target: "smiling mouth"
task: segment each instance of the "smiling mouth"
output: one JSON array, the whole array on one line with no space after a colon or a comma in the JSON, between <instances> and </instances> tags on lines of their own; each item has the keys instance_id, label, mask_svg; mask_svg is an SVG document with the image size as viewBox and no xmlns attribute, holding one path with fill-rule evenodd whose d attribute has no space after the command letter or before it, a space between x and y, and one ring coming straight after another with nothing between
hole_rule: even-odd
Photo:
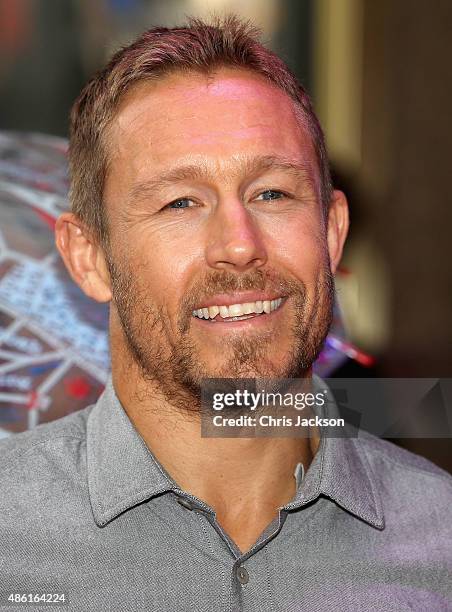
<instances>
[{"instance_id":1,"label":"smiling mouth","mask_svg":"<svg viewBox=\"0 0 452 612\"><path fill-rule=\"evenodd\" d=\"M196 318L208 320L210 322L214 323L219 321L226 322L240 321L271 313L280 308L283 302L283 298L281 297L273 300L269 300L241 303L228 306L220 305L215 305L194 310L191 315Z\"/></svg>"}]
</instances>

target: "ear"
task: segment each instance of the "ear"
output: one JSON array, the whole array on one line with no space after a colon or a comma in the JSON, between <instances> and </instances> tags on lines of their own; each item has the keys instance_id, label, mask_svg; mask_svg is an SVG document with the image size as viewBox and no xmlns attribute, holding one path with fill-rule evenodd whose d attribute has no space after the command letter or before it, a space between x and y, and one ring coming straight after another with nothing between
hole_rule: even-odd
<instances>
[{"instance_id":1,"label":"ear","mask_svg":"<svg viewBox=\"0 0 452 612\"><path fill-rule=\"evenodd\" d=\"M68 212L60 215L56 222L55 231L55 238L56 246L62 258L71 277L86 295L99 302L107 302L112 299L109 275L104 253L102 249L92 235L75 215Z\"/></svg>"},{"instance_id":2,"label":"ear","mask_svg":"<svg viewBox=\"0 0 452 612\"><path fill-rule=\"evenodd\" d=\"M327 240L330 259L331 273L335 273L341 259L343 248L349 227L349 221L348 206L346 198L343 192L336 190L333 193L329 208L327 234Z\"/></svg>"}]
</instances>

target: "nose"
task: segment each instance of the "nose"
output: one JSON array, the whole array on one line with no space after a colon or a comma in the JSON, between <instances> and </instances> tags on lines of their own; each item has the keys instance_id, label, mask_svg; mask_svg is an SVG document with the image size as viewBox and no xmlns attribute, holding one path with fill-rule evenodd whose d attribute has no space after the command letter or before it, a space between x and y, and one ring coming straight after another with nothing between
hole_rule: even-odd
<instances>
[{"instance_id":1,"label":"nose","mask_svg":"<svg viewBox=\"0 0 452 612\"><path fill-rule=\"evenodd\" d=\"M261 232L255 220L239 199L231 199L220 203L211 218L208 230L208 245L206 251L207 262L212 268L232 271L243 272L249 269L261 267L266 264L268 258Z\"/></svg>"}]
</instances>

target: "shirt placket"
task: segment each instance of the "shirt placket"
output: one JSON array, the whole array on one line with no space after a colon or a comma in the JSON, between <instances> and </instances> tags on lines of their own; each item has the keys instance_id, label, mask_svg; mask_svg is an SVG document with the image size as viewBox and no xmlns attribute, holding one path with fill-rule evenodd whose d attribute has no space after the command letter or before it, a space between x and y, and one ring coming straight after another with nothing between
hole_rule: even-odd
<instances>
[{"instance_id":1,"label":"shirt placket","mask_svg":"<svg viewBox=\"0 0 452 612\"><path fill-rule=\"evenodd\" d=\"M256 542L247 552L243 553L217 521L215 511L209 506L197 498L179 489L176 493L178 503L187 510L199 512L208 522L226 545L233 559L230 576L231 580L231 591L230 608L231 612L240 612L244 610L255 610L270 609L264 599L270 599L271 595L268 591L267 576L262 574L257 577L246 563L280 533L288 513L285 509L280 509L278 514L262 533ZM256 592L256 588L250 589L250 583L249 582L257 579L260 583L260 599L248 601L247 593Z\"/></svg>"}]
</instances>

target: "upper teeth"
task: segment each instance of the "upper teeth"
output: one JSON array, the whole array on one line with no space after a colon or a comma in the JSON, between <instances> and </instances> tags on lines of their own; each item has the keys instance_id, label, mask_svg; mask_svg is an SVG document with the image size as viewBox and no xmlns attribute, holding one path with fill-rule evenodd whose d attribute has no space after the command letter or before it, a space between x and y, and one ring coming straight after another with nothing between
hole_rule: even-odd
<instances>
[{"instance_id":1,"label":"upper teeth","mask_svg":"<svg viewBox=\"0 0 452 612\"><path fill-rule=\"evenodd\" d=\"M267 314L279 308L282 302L282 298L271 300L259 301L230 305L231 306L216 305L195 310L192 313L194 317L209 319L209 318L213 319L219 314L221 318L235 317L250 314L260 314L264 312Z\"/></svg>"}]
</instances>

